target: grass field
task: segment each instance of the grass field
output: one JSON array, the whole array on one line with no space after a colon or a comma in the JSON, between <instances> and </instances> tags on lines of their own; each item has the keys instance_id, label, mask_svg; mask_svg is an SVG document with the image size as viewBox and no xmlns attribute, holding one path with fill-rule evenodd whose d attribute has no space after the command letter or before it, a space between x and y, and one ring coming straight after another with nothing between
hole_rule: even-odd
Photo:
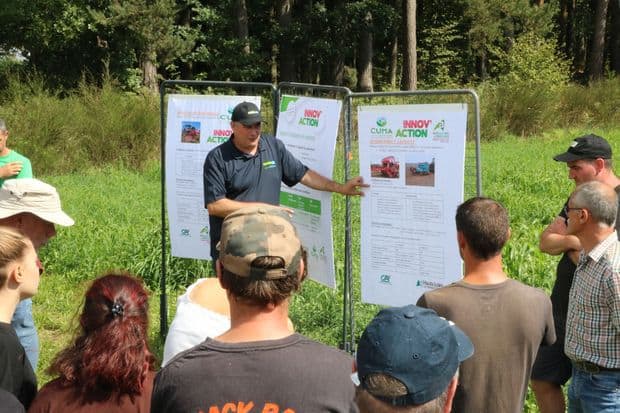
<instances>
[{"instance_id":1,"label":"grass field","mask_svg":"<svg viewBox=\"0 0 620 413\"><path fill-rule=\"evenodd\" d=\"M113 167L73 175L40 177L59 189L65 211L76 220L75 227L58 228L58 236L39 252L46 269L38 294L34 300L34 310L41 340L41 356L38 374L41 385L51 379L45 372L53 355L71 339L84 289L92 278L110 268L127 269L144 277L153 292L151 303L152 345L160 354L158 282L160 263L160 167L154 164L141 173ZM568 180L565 165L553 161L551 156L565 150L572 138L586 131L564 131L525 140L513 136L482 145L483 191L485 195L498 199L508 208L511 217L512 237L504 252L506 271L515 278L548 291L552 287L557 259L538 252L538 237L543 228L557 213L572 188L572 182ZM334 195L334 239L338 285L335 291L308 281L299 295L294 298L291 309L291 317L297 329L304 334L331 345L338 345L341 339L344 226L344 198ZM359 201L353 200L353 262L356 332L358 336L379 307L360 303L359 296ZM208 265L196 261L170 258L168 262L169 276L176 282L167 289L172 303L184 285L206 273ZM620 131L597 131L611 141L615 154L620 153ZM525 412L537 412L536 407L529 396Z\"/></svg>"}]
</instances>

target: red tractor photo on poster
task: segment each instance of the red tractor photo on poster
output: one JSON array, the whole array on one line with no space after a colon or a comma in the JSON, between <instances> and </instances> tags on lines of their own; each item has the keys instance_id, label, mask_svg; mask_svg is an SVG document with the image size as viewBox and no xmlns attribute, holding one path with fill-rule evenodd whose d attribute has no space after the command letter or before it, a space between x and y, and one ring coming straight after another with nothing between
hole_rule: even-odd
<instances>
[{"instance_id":1,"label":"red tractor photo on poster","mask_svg":"<svg viewBox=\"0 0 620 413\"><path fill-rule=\"evenodd\" d=\"M399 178L399 171L400 165L398 160L393 156L387 156L382 159L380 164L371 164L371 176L374 177L395 178Z\"/></svg>"}]
</instances>

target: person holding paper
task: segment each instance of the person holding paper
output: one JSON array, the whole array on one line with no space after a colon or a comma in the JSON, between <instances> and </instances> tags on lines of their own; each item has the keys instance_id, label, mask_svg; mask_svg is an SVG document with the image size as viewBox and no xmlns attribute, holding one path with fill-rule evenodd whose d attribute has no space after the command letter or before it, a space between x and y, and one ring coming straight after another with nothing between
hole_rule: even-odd
<instances>
[{"instance_id":1,"label":"person holding paper","mask_svg":"<svg viewBox=\"0 0 620 413\"><path fill-rule=\"evenodd\" d=\"M283 142L270 135L261 133L262 118L258 107L250 102L242 102L234 108L231 118L231 128L233 132L229 140L210 151L204 163L204 190L205 206L209 211L211 251L213 262L218 258L216 245L220 238L222 221L229 214L244 207L261 204L280 205L280 186L282 181L289 186L293 186L300 182L313 189L339 193L345 195L364 195L360 188L367 187L361 176L353 178L343 184L334 181L310 169L292 155L286 148Z\"/></svg>"}]
</instances>

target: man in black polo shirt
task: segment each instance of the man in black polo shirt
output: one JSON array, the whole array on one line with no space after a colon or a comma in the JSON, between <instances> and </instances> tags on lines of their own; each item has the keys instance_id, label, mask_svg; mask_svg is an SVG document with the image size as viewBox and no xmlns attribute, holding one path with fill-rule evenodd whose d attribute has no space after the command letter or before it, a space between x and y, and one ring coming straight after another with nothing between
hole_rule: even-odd
<instances>
[{"instance_id":1,"label":"man in black polo shirt","mask_svg":"<svg viewBox=\"0 0 620 413\"><path fill-rule=\"evenodd\" d=\"M285 147L283 142L268 134L261 134L262 117L257 106L250 102L242 102L234 108L231 118L231 128L233 132L229 140L210 151L204 163L204 189L205 205L209 212L210 222L211 255L214 262L218 257L216 245L220 238L222 222L225 217L236 210L252 205L263 204L279 205L280 197L280 181L291 187L300 182L313 189L340 193L344 195L362 195L361 187L367 187L360 175L343 184L338 183L313 171L296 159Z\"/></svg>"}]
</instances>

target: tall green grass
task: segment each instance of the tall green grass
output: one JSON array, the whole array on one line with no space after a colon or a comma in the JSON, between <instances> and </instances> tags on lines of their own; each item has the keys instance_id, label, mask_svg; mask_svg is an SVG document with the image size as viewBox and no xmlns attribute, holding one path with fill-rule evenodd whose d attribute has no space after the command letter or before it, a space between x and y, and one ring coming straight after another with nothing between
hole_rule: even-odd
<instances>
[{"instance_id":1,"label":"tall green grass","mask_svg":"<svg viewBox=\"0 0 620 413\"><path fill-rule=\"evenodd\" d=\"M614 129L620 122L620 76L610 79L605 79L587 86L577 84L559 85L553 88L544 82L528 81L499 81L478 86L481 101L482 139L491 140L510 134L534 139L544 132L556 129L587 128L599 128Z\"/></svg>"},{"instance_id":2,"label":"tall green grass","mask_svg":"<svg viewBox=\"0 0 620 413\"><path fill-rule=\"evenodd\" d=\"M82 171L94 166L101 167L112 163L140 169L145 167L149 161L157 158L160 138L159 127L159 101L157 96L147 94L139 95L124 93L106 81L101 88L82 83L78 89L62 95L46 89L41 81L34 78L26 82L12 80L0 99L0 117L5 120L10 131L9 146L27 155L32 161L35 173L44 175L68 173Z\"/></svg>"}]
</instances>

